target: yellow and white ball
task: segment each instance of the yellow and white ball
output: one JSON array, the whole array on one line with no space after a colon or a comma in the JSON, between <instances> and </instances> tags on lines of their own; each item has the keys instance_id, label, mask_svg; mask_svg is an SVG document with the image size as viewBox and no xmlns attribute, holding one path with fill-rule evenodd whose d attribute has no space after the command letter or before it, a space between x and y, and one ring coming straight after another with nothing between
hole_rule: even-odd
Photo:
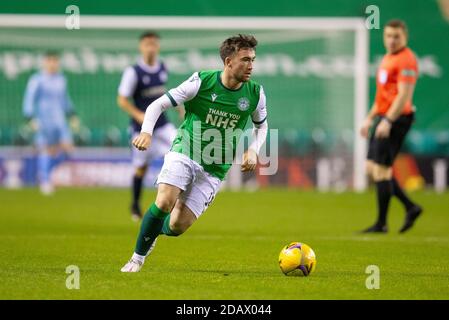
<instances>
[{"instance_id":1,"label":"yellow and white ball","mask_svg":"<svg viewBox=\"0 0 449 320\"><path fill-rule=\"evenodd\" d=\"M281 270L285 275L294 276L308 276L313 273L316 267L316 256L314 252L311 247L303 243L297 242L292 242L281 250L279 257L279 265Z\"/></svg>"}]
</instances>

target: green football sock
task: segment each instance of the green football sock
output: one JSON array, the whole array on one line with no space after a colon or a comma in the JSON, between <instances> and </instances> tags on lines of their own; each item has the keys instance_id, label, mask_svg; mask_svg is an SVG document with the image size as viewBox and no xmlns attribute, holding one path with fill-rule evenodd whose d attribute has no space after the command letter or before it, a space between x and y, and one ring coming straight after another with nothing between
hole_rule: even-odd
<instances>
[{"instance_id":1,"label":"green football sock","mask_svg":"<svg viewBox=\"0 0 449 320\"><path fill-rule=\"evenodd\" d=\"M177 236L180 235L176 233L171 230L169 225L170 223L170 215L167 215L165 218L162 228L161 233L159 234L164 234L168 236Z\"/></svg>"},{"instance_id":2,"label":"green football sock","mask_svg":"<svg viewBox=\"0 0 449 320\"><path fill-rule=\"evenodd\" d=\"M154 202L148 210L145 215L142 221L140 232L138 236L135 249L135 253L145 256L148 252L152 244L159 234L161 230L164 223L164 219L170 214L167 212L165 212L158 208Z\"/></svg>"}]
</instances>

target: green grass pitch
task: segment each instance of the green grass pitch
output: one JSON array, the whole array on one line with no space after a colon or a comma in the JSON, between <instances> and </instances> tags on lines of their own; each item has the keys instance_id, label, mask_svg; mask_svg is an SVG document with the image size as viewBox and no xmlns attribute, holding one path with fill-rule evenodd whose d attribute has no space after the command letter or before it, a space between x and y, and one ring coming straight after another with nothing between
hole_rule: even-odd
<instances>
[{"instance_id":1,"label":"green grass pitch","mask_svg":"<svg viewBox=\"0 0 449 320\"><path fill-rule=\"evenodd\" d=\"M374 193L345 193L341 194L309 192L283 189L272 189L254 192L221 192L206 213L180 238L161 236L154 251L139 274L121 274L120 269L131 255L139 225L131 221L128 212L129 191L113 189L67 189L63 188L51 197L42 197L35 188L13 191L0 189L0 299L449 299L449 192L439 196L431 192L418 192L411 194L426 210L410 233L402 235L397 233L405 215L396 199L392 201L389 219L390 232L386 235L359 235L354 233L375 221ZM317 269L310 277L285 277L278 268L278 254L283 246L295 240L309 244L317 253ZM377 265L380 269L380 290L368 290L364 284L368 275L365 271L368 265ZM70 264L80 268L80 290L69 290L65 287L67 275L65 271ZM144 200L145 207L153 201L155 193L147 190Z\"/></svg>"}]
</instances>

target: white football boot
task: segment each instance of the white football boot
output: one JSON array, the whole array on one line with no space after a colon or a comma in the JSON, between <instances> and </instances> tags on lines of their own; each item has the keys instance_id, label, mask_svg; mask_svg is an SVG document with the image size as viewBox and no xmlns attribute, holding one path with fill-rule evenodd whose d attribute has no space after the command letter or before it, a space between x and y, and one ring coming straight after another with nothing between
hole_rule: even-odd
<instances>
[{"instance_id":1,"label":"white football boot","mask_svg":"<svg viewBox=\"0 0 449 320\"><path fill-rule=\"evenodd\" d=\"M144 262L144 260L137 259L133 256L125 265L126 266L122 267L121 272L139 272L143 266ZM156 242L157 239L155 239L152 244L148 252L145 257L148 257L149 255L153 250L155 246Z\"/></svg>"},{"instance_id":2,"label":"white football boot","mask_svg":"<svg viewBox=\"0 0 449 320\"><path fill-rule=\"evenodd\" d=\"M139 272L143 265L143 262L141 262L135 259L130 259L121 270L121 272Z\"/></svg>"}]
</instances>

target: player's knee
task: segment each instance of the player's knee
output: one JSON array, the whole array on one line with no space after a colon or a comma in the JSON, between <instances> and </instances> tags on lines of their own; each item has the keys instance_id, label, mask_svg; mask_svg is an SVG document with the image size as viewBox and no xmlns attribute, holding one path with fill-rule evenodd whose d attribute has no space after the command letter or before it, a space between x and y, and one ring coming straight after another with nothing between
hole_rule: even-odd
<instances>
[{"instance_id":1,"label":"player's knee","mask_svg":"<svg viewBox=\"0 0 449 320\"><path fill-rule=\"evenodd\" d=\"M166 212L171 212L177 200L178 196L181 190L175 187L163 184L159 184L158 191L156 198L156 205L162 210Z\"/></svg>"},{"instance_id":2,"label":"player's knee","mask_svg":"<svg viewBox=\"0 0 449 320\"><path fill-rule=\"evenodd\" d=\"M374 176L373 175L373 164L371 162L367 162L365 166L366 172L366 174L370 177Z\"/></svg>"},{"instance_id":3,"label":"player's knee","mask_svg":"<svg viewBox=\"0 0 449 320\"><path fill-rule=\"evenodd\" d=\"M141 167L136 168L135 172L135 176L140 177L138 178L143 178L147 170L147 167L145 166Z\"/></svg>"},{"instance_id":4,"label":"player's knee","mask_svg":"<svg viewBox=\"0 0 449 320\"><path fill-rule=\"evenodd\" d=\"M385 166L376 164L373 167L372 171L373 179L376 181L390 180L392 177L392 169L393 168Z\"/></svg>"},{"instance_id":5,"label":"player's knee","mask_svg":"<svg viewBox=\"0 0 449 320\"><path fill-rule=\"evenodd\" d=\"M175 204L176 200L170 193L159 190L157 195L155 203L160 210L167 212L171 212Z\"/></svg>"},{"instance_id":6,"label":"player's knee","mask_svg":"<svg viewBox=\"0 0 449 320\"><path fill-rule=\"evenodd\" d=\"M174 201L167 197L161 196L158 195L155 202L157 207L161 210L165 212L171 212L172 209L174 205Z\"/></svg>"}]
</instances>

